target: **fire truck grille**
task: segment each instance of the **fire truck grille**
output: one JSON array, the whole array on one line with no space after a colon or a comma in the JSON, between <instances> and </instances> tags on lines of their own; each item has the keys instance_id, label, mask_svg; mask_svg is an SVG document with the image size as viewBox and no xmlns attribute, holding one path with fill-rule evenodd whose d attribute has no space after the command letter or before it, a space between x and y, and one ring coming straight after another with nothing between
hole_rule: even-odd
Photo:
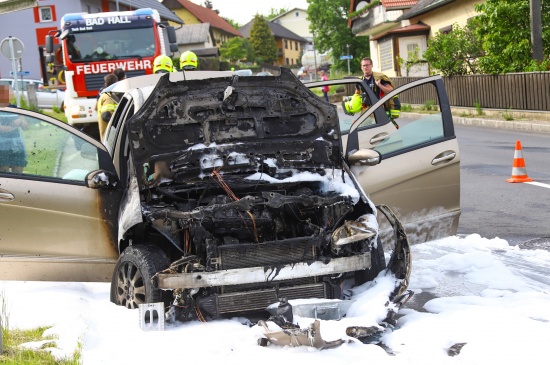
<instances>
[{"instance_id":1,"label":"fire truck grille","mask_svg":"<svg viewBox=\"0 0 550 365\"><path fill-rule=\"evenodd\" d=\"M107 73L103 73L99 74L85 74L85 81L87 90L92 90L96 89L97 90L101 89L104 85L104 79ZM132 71L125 71L125 77L128 78L145 75L145 70L134 70Z\"/></svg>"}]
</instances>

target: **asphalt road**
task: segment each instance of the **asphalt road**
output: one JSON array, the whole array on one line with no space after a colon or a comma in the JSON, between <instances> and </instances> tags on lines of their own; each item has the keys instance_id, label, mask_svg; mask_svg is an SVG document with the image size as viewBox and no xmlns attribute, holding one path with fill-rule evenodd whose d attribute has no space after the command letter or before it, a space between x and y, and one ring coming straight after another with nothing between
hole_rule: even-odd
<instances>
[{"instance_id":1,"label":"asphalt road","mask_svg":"<svg viewBox=\"0 0 550 365\"><path fill-rule=\"evenodd\" d=\"M461 213L458 234L468 234L477 233L486 238L498 237L505 239L511 244L520 244L530 240L547 241L550 248L550 188L524 183L510 183L505 180L511 177L516 141L520 139L528 176L537 182L550 186L550 133L540 133L467 126L454 124L461 154Z\"/></svg>"}]
</instances>

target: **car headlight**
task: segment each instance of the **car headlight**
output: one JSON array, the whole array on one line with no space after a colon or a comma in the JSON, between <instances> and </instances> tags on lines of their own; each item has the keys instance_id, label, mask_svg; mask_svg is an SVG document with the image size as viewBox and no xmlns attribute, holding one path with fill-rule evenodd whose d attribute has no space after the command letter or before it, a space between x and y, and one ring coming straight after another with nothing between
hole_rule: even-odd
<instances>
[{"instance_id":1,"label":"car headlight","mask_svg":"<svg viewBox=\"0 0 550 365\"><path fill-rule=\"evenodd\" d=\"M338 254L344 247L353 243L369 239L375 236L378 231L378 225L376 221L376 217L372 214L366 214L353 221L345 221L343 225L336 229L333 233L331 239L331 248L334 253Z\"/></svg>"}]
</instances>

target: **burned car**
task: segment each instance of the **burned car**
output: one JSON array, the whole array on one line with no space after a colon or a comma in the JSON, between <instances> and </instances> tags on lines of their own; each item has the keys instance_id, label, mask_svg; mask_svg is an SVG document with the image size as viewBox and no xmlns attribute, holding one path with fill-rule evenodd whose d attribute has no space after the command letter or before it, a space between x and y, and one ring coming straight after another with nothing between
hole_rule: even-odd
<instances>
[{"instance_id":1,"label":"burned car","mask_svg":"<svg viewBox=\"0 0 550 365\"><path fill-rule=\"evenodd\" d=\"M287 70L283 68L280 76L268 81L263 78L230 76L202 79L188 72L186 81L171 81L176 75L169 75L160 79L145 102L124 122L110 127L107 137L122 128L127 136L133 171L119 216L129 218L118 223L120 227L133 227L125 232L119 231L121 253L113 278L111 300L133 309L140 303L162 300L165 289L172 291L179 318L191 318L199 311L214 317L226 313L264 309L279 298L342 298L344 290L371 280L386 267L382 245L377 239L376 209L360 189L343 158L336 108L318 99ZM391 211L384 209L396 230L394 246L403 262L396 261L393 268L398 278L405 279L409 270L407 239ZM125 93L128 106L120 105L118 112L130 107L140 87Z\"/></svg>"},{"instance_id":2,"label":"burned car","mask_svg":"<svg viewBox=\"0 0 550 365\"><path fill-rule=\"evenodd\" d=\"M391 224L394 233L389 241L382 242L378 234L377 209L362 190L348 166L348 162L375 164L379 161L379 153L363 149L344 157L336 107L317 97L284 67L277 77L243 77L223 72L193 72L137 77L121 81L110 91L124 94L106 131L103 147L68 127L64 127L73 137L62 141L72 153L97 161L97 166L57 174L62 183L79 185L75 176L82 176L89 194L93 192L103 236L94 246L109 246L119 253L112 275L111 300L118 305L136 309L140 303L163 302L170 305L175 318L184 320L265 309L280 298L292 299L311 298L342 299L348 290L372 280L385 269L397 279L392 297L401 294L407 286L411 267L408 239L402 226L388 207L377 207ZM390 247L387 265L384 247ZM75 138L83 141L70 145Z\"/></svg>"}]
</instances>

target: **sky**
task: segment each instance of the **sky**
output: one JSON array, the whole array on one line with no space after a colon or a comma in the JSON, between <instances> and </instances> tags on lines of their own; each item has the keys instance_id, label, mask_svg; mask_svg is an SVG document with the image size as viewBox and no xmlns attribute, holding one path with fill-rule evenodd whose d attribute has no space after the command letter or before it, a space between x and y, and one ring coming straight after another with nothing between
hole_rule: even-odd
<instances>
[{"instance_id":1,"label":"sky","mask_svg":"<svg viewBox=\"0 0 550 365\"><path fill-rule=\"evenodd\" d=\"M4 297L9 328L34 328L40 326L52 326L46 333L59 336L48 350L60 359L73 353L81 341L82 364L149 363L182 363L201 359L202 363L225 363L256 364L268 360L269 364L299 363L326 364L464 364L548 364L550 352L550 252L542 250L523 250L498 238L487 239L474 234L463 237L456 236L412 246L413 267L409 288L416 294L400 311L396 327L388 330L380 337L381 345L365 344L346 335L345 330L347 326L376 324L385 314L385 296L391 286L391 278L379 276L372 288L360 287L345 317L340 320L320 320L321 337L327 341L342 339L346 342L337 348L322 350L309 347L257 346L257 339L264 337L264 329L241 317L203 323L198 321L165 325L164 331L140 329L138 310L127 310L109 302L109 283L20 282L0 281L0 294ZM294 315L294 323L306 329L314 319ZM449 356L447 350L456 344L464 344L457 356ZM24 344L30 348L39 348L43 341ZM270 330L278 329L270 322Z\"/></svg>"},{"instance_id":2,"label":"sky","mask_svg":"<svg viewBox=\"0 0 550 365\"><path fill-rule=\"evenodd\" d=\"M308 5L306 0L211 0L214 10L219 10L219 15L222 17L231 19L237 22L242 26L252 20L257 13L264 15L269 14L272 8L277 9L277 10L283 8L289 10L296 8L307 10ZM204 6L204 0L190 0L194 3Z\"/></svg>"}]
</instances>

